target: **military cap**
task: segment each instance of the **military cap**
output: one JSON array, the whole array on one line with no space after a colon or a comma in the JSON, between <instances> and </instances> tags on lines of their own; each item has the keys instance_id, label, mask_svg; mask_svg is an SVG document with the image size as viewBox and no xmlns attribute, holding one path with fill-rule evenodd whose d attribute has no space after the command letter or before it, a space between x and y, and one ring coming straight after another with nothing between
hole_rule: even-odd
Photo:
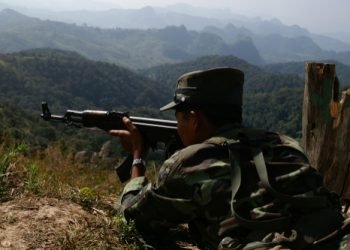
<instances>
[{"instance_id":1,"label":"military cap","mask_svg":"<svg viewBox=\"0 0 350 250\"><path fill-rule=\"evenodd\" d=\"M182 104L193 106L208 106L212 105L231 106L242 106L242 99L244 78L244 74L240 69L225 67L216 68L205 70L195 71L187 73L179 77L177 83L175 91L174 100L160 109L162 111L171 109L175 109Z\"/></svg>"}]
</instances>

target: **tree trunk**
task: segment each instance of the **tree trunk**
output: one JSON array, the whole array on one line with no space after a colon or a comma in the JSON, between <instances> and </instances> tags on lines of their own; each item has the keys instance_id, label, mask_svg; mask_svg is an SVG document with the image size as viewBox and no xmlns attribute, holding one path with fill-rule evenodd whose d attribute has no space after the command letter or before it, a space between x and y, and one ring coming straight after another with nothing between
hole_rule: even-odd
<instances>
[{"instance_id":1,"label":"tree trunk","mask_svg":"<svg viewBox=\"0 0 350 250\"><path fill-rule=\"evenodd\" d=\"M350 199L350 106L350 89L340 93L339 88L339 82L336 76L335 68L335 64L309 63L305 63L305 83L303 112L302 131L303 135L302 142L311 164L323 175L325 184L330 190L334 191L346 199Z\"/></svg>"}]
</instances>

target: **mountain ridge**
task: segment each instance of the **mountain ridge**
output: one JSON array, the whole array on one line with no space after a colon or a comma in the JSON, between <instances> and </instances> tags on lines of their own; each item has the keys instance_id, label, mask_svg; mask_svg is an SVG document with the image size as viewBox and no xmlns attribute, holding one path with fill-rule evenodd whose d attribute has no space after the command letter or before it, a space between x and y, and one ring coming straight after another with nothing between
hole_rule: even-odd
<instances>
[{"instance_id":1,"label":"mountain ridge","mask_svg":"<svg viewBox=\"0 0 350 250\"><path fill-rule=\"evenodd\" d=\"M157 7L147 6L137 9L123 9L115 8L102 11L94 11L90 10L80 11L58 11L40 10L21 8L14 8L21 12L31 16L47 19L103 28L116 28L139 29L162 28L175 25L176 26L185 25L188 29L200 31L207 26L215 26L222 28L227 24L232 23L240 27L245 27L258 35L265 35L277 33L287 37L304 36L308 36L312 39L325 50L333 50L337 52L346 51L350 50L350 40L345 41L311 32L297 25L285 25L278 18L264 19L260 17L245 17L241 15L233 13L226 9L211 9L196 7L186 4L177 4L164 7ZM339 36L343 38L348 36Z\"/></svg>"},{"instance_id":2,"label":"mountain ridge","mask_svg":"<svg viewBox=\"0 0 350 250\"><path fill-rule=\"evenodd\" d=\"M279 34L272 34L264 36L260 36L253 33L248 29L229 24L223 28L209 26L201 31L188 30L185 26L168 26L162 29L150 29L146 30L136 29L107 29L95 28L84 25L69 24L55 21L44 21L37 18L26 17L20 14L6 10L4 13L0 12L0 19L4 20L0 26L0 52L11 52L40 47L47 47L75 51L91 59L117 63L130 68L144 68L169 63L176 63L208 55L232 55L237 56L253 64L260 65L269 63L314 60L323 60L330 59L339 61L346 64L350 64L350 51L344 52L339 52L324 50L317 45L309 36L286 37ZM144 9L145 13L154 12L153 8ZM12 18L7 17L12 13ZM279 21L274 21L279 25Z\"/></svg>"},{"instance_id":3,"label":"mountain ridge","mask_svg":"<svg viewBox=\"0 0 350 250\"><path fill-rule=\"evenodd\" d=\"M22 18L16 19L17 13L8 21L9 11L0 12L0 20L8 20L6 25L0 26L0 52L14 52L27 49L44 47L75 51L91 59L117 63L122 66L127 66L130 68L139 68L169 63L179 62L209 54L233 55L238 52L242 58L247 60L251 63L262 65L263 61L253 44L249 41L243 46L250 54L246 57L242 51L242 41L238 44L227 44L218 35L203 32L189 31L183 26L170 26L160 30L154 29L149 30L103 29L64 23L53 21L43 21L36 18ZM169 37L175 38L172 40Z\"/></svg>"}]
</instances>

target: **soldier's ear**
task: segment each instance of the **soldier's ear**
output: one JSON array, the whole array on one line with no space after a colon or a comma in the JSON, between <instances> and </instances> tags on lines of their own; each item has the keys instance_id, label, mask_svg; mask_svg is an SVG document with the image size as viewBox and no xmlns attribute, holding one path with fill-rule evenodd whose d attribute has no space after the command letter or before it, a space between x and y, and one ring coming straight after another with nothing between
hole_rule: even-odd
<instances>
[{"instance_id":1,"label":"soldier's ear","mask_svg":"<svg viewBox=\"0 0 350 250\"><path fill-rule=\"evenodd\" d=\"M192 110L187 113L188 117L188 119L189 123L192 128L197 128L198 124L200 123L198 113L199 112L195 111Z\"/></svg>"},{"instance_id":2,"label":"soldier's ear","mask_svg":"<svg viewBox=\"0 0 350 250\"><path fill-rule=\"evenodd\" d=\"M206 116L200 111L196 110L194 111L190 111L191 121L193 128L197 131L201 129L205 126L207 121L206 118Z\"/></svg>"}]
</instances>

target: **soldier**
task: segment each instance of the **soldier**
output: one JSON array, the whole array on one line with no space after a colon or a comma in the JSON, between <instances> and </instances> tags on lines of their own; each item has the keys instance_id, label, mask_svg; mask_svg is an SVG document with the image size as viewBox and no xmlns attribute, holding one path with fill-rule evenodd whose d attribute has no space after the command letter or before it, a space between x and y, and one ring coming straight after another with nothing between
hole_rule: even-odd
<instances>
[{"instance_id":1,"label":"soldier","mask_svg":"<svg viewBox=\"0 0 350 250\"><path fill-rule=\"evenodd\" d=\"M335 241L316 242L332 233L341 225L343 218L340 212L337 197L332 194L323 186L321 176L308 164L308 160L297 142L289 137L257 129L246 128L242 126L242 98L244 78L243 72L234 68L216 68L207 70L190 72L181 76L178 80L173 101L160 110L174 110L178 126L178 133L185 147L176 152L162 164L156 183L149 183L145 175L145 160L146 155L142 135L128 118L122 118L128 130L111 130L110 134L119 136L123 145L134 157L130 182L125 186L121 199L121 208L126 219L133 219L140 232L158 233L177 225L187 223L191 233L202 249L226 249L265 249L282 247L293 249L338 249Z\"/></svg>"}]
</instances>

